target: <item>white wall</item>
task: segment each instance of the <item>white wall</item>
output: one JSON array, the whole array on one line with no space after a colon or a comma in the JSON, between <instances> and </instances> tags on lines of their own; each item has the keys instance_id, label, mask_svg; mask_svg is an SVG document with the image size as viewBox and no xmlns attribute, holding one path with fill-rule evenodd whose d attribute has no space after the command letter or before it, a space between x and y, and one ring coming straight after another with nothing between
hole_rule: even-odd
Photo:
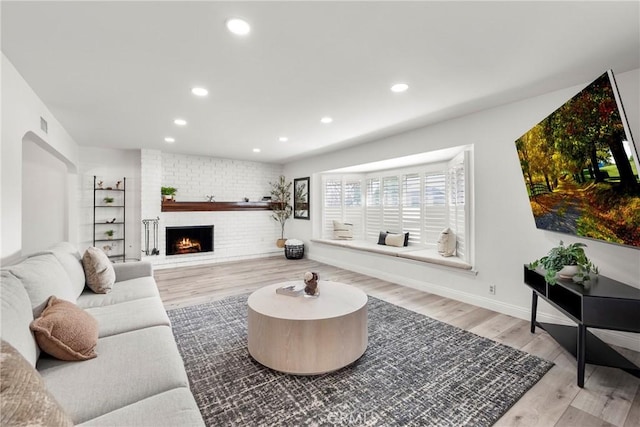
<instances>
[{"instance_id":1,"label":"white wall","mask_svg":"<svg viewBox=\"0 0 640 427\"><path fill-rule=\"evenodd\" d=\"M126 259L141 259L141 253L140 239L141 225L140 150L121 150L90 147L79 147L79 179L77 189L79 193L79 248L82 252L88 247L93 245L93 177L104 181L104 187L115 187L116 182L126 176ZM104 219L105 211L98 210L96 215L100 222ZM113 253L121 253L121 248L114 248ZM99 194L101 199L106 194Z\"/></svg>"},{"instance_id":2,"label":"white wall","mask_svg":"<svg viewBox=\"0 0 640 427\"><path fill-rule=\"evenodd\" d=\"M69 188L73 188L76 179L77 145L16 70L3 53L1 63L1 115L2 119L0 161L0 222L0 262L4 263L11 262L28 253L22 247L23 222L22 181L23 158L22 160L23 142L25 138L40 142L40 146L51 155L65 163L69 171L67 179ZM67 238L73 242L77 241L76 223L76 198L71 194L68 199ZM40 116L48 122L48 133L44 133L40 128ZM44 190L33 189L40 195L44 196Z\"/></svg>"},{"instance_id":3,"label":"white wall","mask_svg":"<svg viewBox=\"0 0 640 427\"><path fill-rule=\"evenodd\" d=\"M514 143L516 139L580 90L582 85L484 111L354 147L287 164L284 169L286 176L293 178L312 175L312 221L292 219L291 234L305 241L310 258L373 275L395 282L451 297L527 319L530 314L531 292L523 284L523 265L545 254L562 239L566 242L585 241L588 255L600 269L601 274L640 288L640 250L538 230L533 219ZM317 173L327 170L460 145L474 143L475 227L475 268L477 276L438 268L424 264L356 253L309 242L313 235L318 237L320 213L320 181ZM615 76L636 143L640 144L640 119L639 96L640 69ZM640 349L637 335L613 333L606 336L619 344ZM547 305L542 310L548 318L559 320L564 318ZM496 295L489 295L489 284L496 286Z\"/></svg>"}]
</instances>

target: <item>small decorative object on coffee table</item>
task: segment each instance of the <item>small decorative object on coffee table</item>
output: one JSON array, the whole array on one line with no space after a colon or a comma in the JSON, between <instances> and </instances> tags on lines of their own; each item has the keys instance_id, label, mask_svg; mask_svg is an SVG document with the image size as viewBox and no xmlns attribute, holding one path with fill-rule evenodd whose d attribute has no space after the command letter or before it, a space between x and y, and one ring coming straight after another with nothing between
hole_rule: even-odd
<instances>
[{"instance_id":1,"label":"small decorative object on coffee table","mask_svg":"<svg viewBox=\"0 0 640 427\"><path fill-rule=\"evenodd\" d=\"M295 297L301 296L304 292L305 286L301 284L295 282L290 284L286 284L277 288L276 289L276 293L282 295L290 296Z\"/></svg>"},{"instance_id":2,"label":"small decorative object on coffee table","mask_svg":"<svg viewBox=\"0 0 640 427\"><path fill-rule=\"evenodd\" d=\"M305 285L304 291L307 296L319 296L318 281L319 277L317 273L313 272L304 272L304 281Z\"/></svg>"}]
</instances>

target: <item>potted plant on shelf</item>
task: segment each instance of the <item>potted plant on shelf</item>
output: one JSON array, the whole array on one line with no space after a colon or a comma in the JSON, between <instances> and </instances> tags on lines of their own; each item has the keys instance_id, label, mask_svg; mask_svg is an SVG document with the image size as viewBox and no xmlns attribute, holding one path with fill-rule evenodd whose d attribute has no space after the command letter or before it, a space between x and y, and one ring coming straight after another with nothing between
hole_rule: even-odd
<instances>
[{"instance_id":1,"label":"potted plant on shelf","mask_svg":"<svg viewBox=\"0 0 640 427\"><path fill-rule=\"evenodd\" d=\"M162 201L173 201L175 195L177 191L177 189L173 187L166 187L162 186L161 189Z\"/></svg>"},{"instance_id":2,"label":"potted plant on shelf","mask_svg":"<svg viewBox=\"0 0 640 427\"><path fill-rule=\"evenodd\" d=\"M106 205L110 205L114 202L114 198L112 197L106 196L108 197L104 197L103 201L104 201Z\"/></svg>"},{"instance_id":3,"label":"potted plant on shelf","mask_svg":"<svg viewBox=\"0 0 640 427\"><path fill-rule=\"evenodd\" d=\"M112 239L114 234L114 230L110 229L110 230L105 231L105 235L106 235L108 240L110 240Z\"/></svg>"},{"instance_id":4,"label":"potted plant on shelf","mask_svg":"<svg viewBox=\"0 0 640 427\"><path fill-rule=\"evenodd\" d=\"M552 285L556 284L558 276L565 279L572 279L577 282L582 282L590 279L589 273L598 274L598 269L587 257L583 248L587 246L582 243L575 243L565 246L561 240L559 246L552 248L547 255L529 264L528 268L532 270L540 266L545 270L545 280L548 284Z\"/></svg>"},{"instance_id":5,"label":"potted plant on shelf","mask_svg":"<svg viewBox=\"0 0 640 427\"><path fill-rule=\"evenodd\" d=\"M283 248L285 245L284 230L286 221L291 217L292 211L292 206L290 205L292 181L286 182L284 175L281 175L275 183L270 182L271 187L272 213L272 218L280 224L281 228L281 237L276 241L278 248Z\"/></svg>"}]
</instances>

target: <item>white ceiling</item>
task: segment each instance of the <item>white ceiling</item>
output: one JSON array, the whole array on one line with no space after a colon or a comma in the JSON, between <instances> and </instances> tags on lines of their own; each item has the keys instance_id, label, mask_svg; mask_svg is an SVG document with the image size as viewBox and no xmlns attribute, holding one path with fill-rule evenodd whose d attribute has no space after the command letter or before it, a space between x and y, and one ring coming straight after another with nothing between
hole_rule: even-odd
<instances>
[{"instance_id":1,"label":"white ceiling","mask_svg":"<svg viewBox=\"0 0 640 427\"><path fill-rule=\"evenodd\" d=\"M3 52L79 145L129 149L146 148L190 154L280 163L361 142L508 102L578 84L586 84L610 68L619 73L640 67L640 2L330 2L151 2L1 2ZM230 17L242 17L252 25L252 33L242 38L228 33L224 23ZM208 98L194 98L189 89L197 85L210 89ZM393 94L388 87L400 81L410 84L409 92ZM172 123L177 116L187 119L188 125L180 129ZM335 118L329 126L319 123L325 114ZM165 135L177 138L174 144L164 142ZM288 136L289 142L278 142L279 136Z\"/></svg>"}]
</instances>

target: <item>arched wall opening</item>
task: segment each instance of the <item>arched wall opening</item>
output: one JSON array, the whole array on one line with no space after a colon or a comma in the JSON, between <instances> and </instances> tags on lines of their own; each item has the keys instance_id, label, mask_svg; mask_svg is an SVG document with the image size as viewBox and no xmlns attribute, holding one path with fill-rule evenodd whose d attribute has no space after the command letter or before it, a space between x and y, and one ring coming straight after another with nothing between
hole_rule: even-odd
<instances>
[{"instance_id":1,"label":"arched wall opening","mask_svg":"<svg viewBox=\"0 0 640 427\"><path fill-rule=\"evenodd\" d=\"M22 140L22 215L22 255L28 255L47 248L58 242L70 240L70 183L69 175L74 167L68 161L55 151L44 141L32 132L27 132Z\"/></svg>"}]
</instances>

